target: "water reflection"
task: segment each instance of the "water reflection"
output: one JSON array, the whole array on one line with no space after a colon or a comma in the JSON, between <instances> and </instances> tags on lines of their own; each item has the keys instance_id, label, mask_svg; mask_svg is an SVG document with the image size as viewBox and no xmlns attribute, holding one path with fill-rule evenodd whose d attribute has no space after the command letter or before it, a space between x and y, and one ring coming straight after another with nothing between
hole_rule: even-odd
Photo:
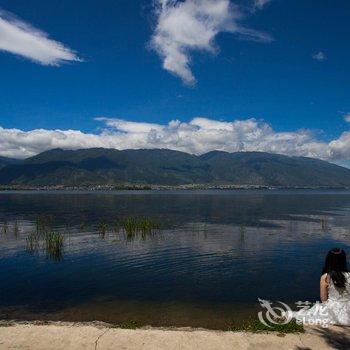
<instances>
[{"instance_id":1,"label":"water reflection","mask_svg":"<svg viewBox=\"0 0 350 350\"><path fill-rule=\"evenodd\" d=\"M159 309L167 316L166 325L200 325L208 327L210 322L220 328L230 319L241 318L255 312L257 297L287 301L317 300L319 275L325 252L335 244L348 250L350 242L350 194L346 192L226 192L144 193L53 194L29 193L0 194L0 279L5 282L0 291L0 313L6 317L81 320L98 319L118 323L129 317L159 326Z\"/></svg>"}]
</instances>

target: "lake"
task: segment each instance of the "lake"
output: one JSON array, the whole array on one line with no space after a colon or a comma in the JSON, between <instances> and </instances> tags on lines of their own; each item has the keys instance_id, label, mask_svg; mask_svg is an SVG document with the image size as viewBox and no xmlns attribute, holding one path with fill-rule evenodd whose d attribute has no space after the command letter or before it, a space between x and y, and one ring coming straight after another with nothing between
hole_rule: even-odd
<instances>
[{"instance_id":1,"label":"lake","mask_svg":"<svg viewBox=\"0 0 350 350\"><path fill-rule=\"evenodd\" d=\"M296 301L316 301L319 297L319 277L326 252L337 245L350 252L350 191L282 190L234 190L228 191L130 191L106 192L0 192L0 318L5 319L88 321L96 320L116 323L135 321L143 325L164 326L192 326L226 330L229 325L255 316L259 309L258 298L284 301L293 306ZM147 234L127 235L120 225L128 219L146 218L157 223L158 227ZM31 241L42 222L47 231L59 233L64 239L59 254L51 254L46 241Z\"/></svg>"}]
</instances>

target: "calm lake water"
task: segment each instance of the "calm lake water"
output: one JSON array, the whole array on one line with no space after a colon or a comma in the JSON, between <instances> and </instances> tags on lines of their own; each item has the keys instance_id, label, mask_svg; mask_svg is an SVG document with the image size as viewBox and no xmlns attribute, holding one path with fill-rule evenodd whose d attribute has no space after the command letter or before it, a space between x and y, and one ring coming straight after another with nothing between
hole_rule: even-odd
<instances>
[{"instance_id":1,"label":"calm lake water","mask_svg":"<svg viewBox=\"0 0 350 350\"><path fill-rule=\"evenodd\" d=\"M158 326L198 326L224 329L230 324L254 316L259 309L258 298L285 301L292 305L297 301L317 301L319 278L325 254L331 247L340 246L350 252L350 191L293 191L153 191L92 193L44 192L0 192L0 318L86 321L97 320L115 323L133 320L143 324ZM28 237L35 231L38 218L45 221L51 229L64 235L62 255L54 258L40 245L35 251L28 248ZM128 239L124 233L114 229L116 223L129 217L135 218L148 217L160 223L160 229L152 235ZM100 233L101 222L106 226L104 234Z\"/></svg>"}]
</instances>

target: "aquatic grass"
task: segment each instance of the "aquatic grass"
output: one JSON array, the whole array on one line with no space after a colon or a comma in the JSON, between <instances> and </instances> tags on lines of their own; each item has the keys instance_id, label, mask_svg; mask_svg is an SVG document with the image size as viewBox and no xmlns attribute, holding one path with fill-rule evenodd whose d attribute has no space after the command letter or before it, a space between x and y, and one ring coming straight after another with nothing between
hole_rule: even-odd
<instances>
[{"instance_id":1,"label":"aquatic grass","mask_svg":"<svg viewBox=\"0 0 350 350\"><path fill-rule=\"evenodd\" d=\"M125 232L127 236L133 236L137 234L138 228L138 224L137 219L133 218L127 218L122 221L122 227Z\"/></svg>"},{"instance_id":2,"label":"aquatic grass","mask_svg":"<svg viewBox=\"0 0 350 350\"><path fill-rule=\"evenodd\" d=\"M322 231L327 231L329 226L328 223L328 219L326 218L321 218L321 227Z\"/></svg>"},{"instance_id":3,"label":"aquatic grass","mask_svg":"<svg viewBox=\"0 0 350 350\"><path fill-rule=\"evenodd\" d=\"M144 218L129 217L121 221L121 226L120 224L121 229L126 235L127 239L133 239L139 236L144 240L147 236L155 234L161 227L160 223L154 219L142 217Z\"/></svg>"},{"instance_id":4,"label":"aquatic grass","mask_svg":"<svg viewBox=\"0 0 350 350\"><path fill-rule=\"evenodd\" d=\"M106 221L102 221L99 223L98 230L99 234L101 237L105 237L106 234L108 230L108 223Z\"/></svg>"},{"instance_id":5,"label":"aquatic grass","mask_svg":"<svg viewBox=\"0 0 350 350\"><path fill-rule=\"evenodd\" d=\"M36 231L38 235L39 233L40 231L41 233L42 226L42 222L39 217L38 219L37 217L36 222Z\"/></svg>"},{"instance_id":6,"label":"aquatic grass","mask_svg":"<svg viewBox=\"0 0 350 350\"><path fill-rule=\"evenodd\" d=\"M160 224L157 222L148 218L140 218L138 224L138 228L141 233L142 238L144 238L148 235L152 235L153 234L158 230L160 229Z\"/></svg>"},{"instance_id":7,"label":"aquatic grass","mask_svg":"<svg viewBox=\"0 0 350 350\"><path fill-rule=\"evenodd\" d=\"M119 221L115 221L112 225L113 230L115 233L119 233L122 228L121 223Z\"/></svg>"},{"instance_id":8,"label":"aquatic grass","mask_svg":"<svg viewBox=\"0 0 350 350\"><path fill-rule=\"evenodd\" d=\"M1 229L2 234L6 234L5 235L7 234L9 230L9 226L7 220L5 220L2 225L2 231Z\"/></svg>"},{"instance_id":9,"label":"aquatic grass","mask_svg":"<svg viewBox=\"0 0 350 350\"><path fill-rule=\"evenodd\" d=\"M20 232L19 224L17 220L14 222L13 229L13 233L16 238L17 238Z\"/></svg>"},{"instance_id":10,"label":"aquatic grass","mask_svg":"<svg viewBox=\"0 0 350 350\"><path fill-rule=\"evenodd\" d=\"M26 250L30 253L34 253L39 252L40 248L45 252L47 257L51 258L53 260L57 261L61 260L63 255L64 241L64 237L61 233L50 231L43 233L35 231L29 234L26 238Z\"/></svg>"},{"instance_id":11,"label":"aquatic grass","mask_svg":"<svg viewBox=\"0 0 350 350\"><path fill-rule=\"evenodd\" d=\"M59 260L62 258L64 242L64 236L60 233L52 231L50 232L46 232L44 236L44 249L47 255L54 260Z\"/></svg>"},{"instance_id":12,"label":"aquatic grass","mask_svg":"<svg viewBox=\"0 0 350 350\"><path fill-rule=\"evenodd\" d=\"M305 331L303 325L298 323L294 320L292 320L286 324L281 321L275 320L275 323L271 323L269 327L261 322L257 319L251 319L239 324L230 324L228 331L238 332L242 331L247 332L257 333L268 332L276 332L285 334L288 333L302 333Z\"/></svg>"},{"instance_id":13,"label":"aquatic grass","mask_svg":"<svg viewBox=\"0 0 350 350\"><path fill-rule=\"evenodd\" d=\"M241 224L239 230L240 230L240 234L243 235L246 233L246 226L243 224Z\"/></svg>"},{"instance_id":14,"label":"aquatic grass","mask_svg":"<svg viewBox=\"0 0 350 350\"><path fill-rule=\"evenodd\" d=\"M31 232L26 239L26 250L31 253L34 253L38 251L40 247L40 239L39 235L35 232Z\"/></svg>"}]
</instances>

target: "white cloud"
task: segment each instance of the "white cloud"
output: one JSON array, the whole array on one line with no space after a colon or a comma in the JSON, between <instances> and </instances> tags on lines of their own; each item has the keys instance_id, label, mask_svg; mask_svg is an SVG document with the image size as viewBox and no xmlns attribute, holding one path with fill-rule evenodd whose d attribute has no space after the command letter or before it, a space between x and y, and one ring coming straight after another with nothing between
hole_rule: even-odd
<instances>
[{"instance_id":1,"label":"white cloud","mask_svg":"<svg viewBox=\"0 0 350 350\"><path fill-rule=\"evenodd\" d=\"M350 113L349 113L345 115L344 118L345 121L350 123Z\"/></svg>"},{"instance_id":2,"label":"white cloud","mask_svg":"<svg viewBox=\"0 0 350 350\"><path fill-rule=\"evenodd\" d=\"M350 160L350 132L344 132L338 139L334 140L329 143L329 149L330 147L332 153L331 154L334 159L345 160Z\"/></svg>"},{"instance_id":3,"label":"white cloud","mask_svg":"<svg viewBox=\"0 0 350 350\"><path fill-rule=\"evenodd\" d=\"M198 117L188 122L182 122L178 120L173 120L166 124L135 122L119 119L97 118L105 125L98 134L84 133L78 130L51 130L39 129L28 131L0 128L0 155L4 156L21 158L31 156L46 150L55 148L74 149L100 147L120 149L157 148L165 148L182 151L194 154L202 154L214 150L219 150L231 152L242 151L260 151L290 155L314 157L331 161L342 162L350 159L350 132L345 132L337 139L327 142L320 140L309 130L301 130L286 132L276 132L268 123L254 119L238 120L227 122Z\"/></svg>"},{"instance_id":4,"label":"white cloud","mask_svg":"<svg viewBox=\"0 0 350 350\"><path fill-rule=\"evenodd\" d=\"M239 8L231 3L230 0L187 0L183 1L171 0L156 0L157 6L157 24L151 40L151 46L159 55L163 61L163 68L172 73L180 77L184 83L190 84L194 84L196 80L191 70L190 65L191 61L190 52L195 51L204 51L212 53L216 52L215 38L221 32L226 32L235 33L250 40L269 42L273 39L266 33L243 27L239 23L243 16Z\"/></svg>"},{"instance_id":5,"label":"white cloud","mask_svg":"<svg viewBox=\"0 0 350 350\"><path fill-rule=\"evenodd\" d=\"M253 8L256 9L261 9L270 2L273 0L255 0L254 3Z\"/></svg>"},{"instance_id":6,"label":"white cloud","mask_svg":"<svg viewBox=\"0 0 350 350\"><path fill-rule=\"evenodd\" d=\"M321 62L322 61L328 60L327 59L327 57L325 53L321 51L318 52L313 54L312 57L314 59Z\"/></svg>"},{"instance_id":7,"label":"white cloud","mask_svg":"<svg viewBox=\"0 0 350 350\"><path fill-rule=\"evenodd\" d=\"M48 38L47 34L34 28L28 24L15 18L11 15L5 12L0 10L0 50L21 56L44 65L52 65L57 66L64 62L71 61L81 61L74 51L65 46L61 43Z\"/></svg>"}]
</instances>

